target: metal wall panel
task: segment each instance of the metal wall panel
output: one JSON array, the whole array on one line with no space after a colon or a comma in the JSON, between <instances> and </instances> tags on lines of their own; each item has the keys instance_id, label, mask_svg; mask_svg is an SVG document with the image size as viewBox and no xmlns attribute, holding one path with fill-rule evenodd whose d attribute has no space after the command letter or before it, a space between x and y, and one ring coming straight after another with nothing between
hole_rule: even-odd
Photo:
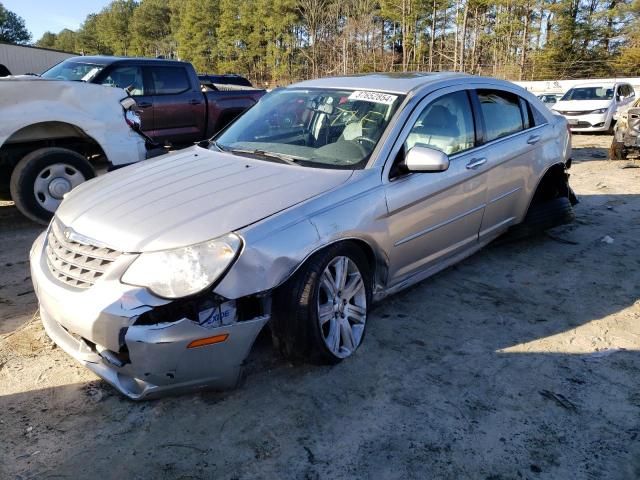
<instances>
[{"instance_id":1,"label":"metal wall panel","mask_svg":"<svg viewBox=\"0 0 640 480\"><path fill-rule=\"evenodd\" d=\"M39 74L56 64L66 59L77 55L69 53L45 49L0 43L0 64L5 65L13 75L20 75L28 73L35 73Z\"/></svg>"}]
</instances>

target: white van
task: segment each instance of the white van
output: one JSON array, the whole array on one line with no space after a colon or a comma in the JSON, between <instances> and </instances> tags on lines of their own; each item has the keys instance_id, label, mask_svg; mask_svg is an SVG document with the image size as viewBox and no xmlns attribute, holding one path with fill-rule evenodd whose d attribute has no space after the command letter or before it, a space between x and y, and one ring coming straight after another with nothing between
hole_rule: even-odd
<instances>
[{"instance_id":1,"label":"white van","mask_svg":"<svg viewBox=\"0 0 640 480\"><path fill-rule=\"evenodd\" d=\"M631 103L635 98L635 91L629 83L593 83L578 85L568 90L560 100L552 106L552 110L564 116L567 120L572 131L581 132L604 132L611 131L615 122L615 116L619 108Z\"/></svg>"}]
</instances>

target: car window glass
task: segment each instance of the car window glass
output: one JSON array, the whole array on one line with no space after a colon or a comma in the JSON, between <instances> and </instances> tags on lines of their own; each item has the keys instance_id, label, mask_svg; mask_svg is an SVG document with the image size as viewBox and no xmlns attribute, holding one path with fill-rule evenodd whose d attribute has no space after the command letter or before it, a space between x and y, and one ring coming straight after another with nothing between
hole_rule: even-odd
<instances>
[{"instance_id":1,"label":"car window glass","mask_svg":"<svg viewBox=\"0 0 640 480\"><path fill-rule=\"evenodd\" d=\"M486 132L486 136L485 140L489 141L515 133L523 130L524 126L518 96L514 94L507 92L495 90L478 90L478 97L481 106L481 110L484 120Z\"/></svg>"},{"instance_id":2,"label":"car window glass","mask_svg":"<svg viewBox=\"0 0 640 480\"><path fill-rule=\"evenodd\" d=\"M613 98L614 90L612 86L593 86L589 87L574 87L567 91L561 99L562 101L575 100L609 100Z\"/></svg>"},{"instance_id":3,"label":"car window glass","mask_svg":"<svg viewBox=\"0 0 640 480\"><path fill-rule=\"evenodd\" d=\"M529 103L529 109L533 121L531 126L537 126L542 125L548 123L547 119L546 118L533 104Z\"/></svg>"},{"instance_id":4,"label":"car window glass","mask_svg":"<svg viewBox=\"0 0 640 480\"><path fill-rule=\"evenodd\" d=\"M523 120L523 125L524 129L528 129L534 126L534 124L527 101L520 97L519 98L520 106L522 114Z\"/></svg>"},{"instance_id":5,"label":"car window glass","mask_svg":"<svg viewBox=\"0 0 640 480\"><path fill-rule=\"evenodd\" d=\"M227 129L218 135L212 148L274 161L284 158L303 166L325 168L363 169L404 97L390 93L362 90L346 90L314 88L310 89L275 89L265 96Z\"/></svg>"},{"instance_id":6,"label":"car window glass","mask_svg":"<svg viewBox=\"0 0 640 480\"><path fill-rule=\"evenodd\" d=\"M56 65L42 74L41 77L44 78L76 81L80 80L89 82L98 73L104 68L104 65L98 65L67 60Z\"/></svg>"},{"instance_id":7,"label":"car window glass","mask_svg":"<svg viewBox=\"0 0 640 480\"><path fill-rule=\"evenodd\" d=\"M186 91L190 89L189 79L184 68L180 67L153 67L151 70L151 75L154 87L154 93L157 95L161 95L178 94Z\"/></svg>"},{"instance_id":8,"label":"car window glass","mask_svg":"<svg viewBox=\"0 0 640 480\"><path fill-rule=\"evenodd\" d=\"M141 67L119 66L121 67L115 67L101 83L101 84L120 88L127 89L132 96L139 95L144 95L144 85Z\"/></svg>"},{"instance_id":9,"label":"car window glass","mask_svg":"<svg viewBox=\"0 0 640 480\"><path fill-rule=\"evenodd\" d=\"M466 91L460 91L443 96L428 105L421 113L412 128L405 142L405 152L416 145L430 147L441 151L449 155L466 150L473 147L475 138L473 118L470 103Z\"/></svg>"}]
</instances>

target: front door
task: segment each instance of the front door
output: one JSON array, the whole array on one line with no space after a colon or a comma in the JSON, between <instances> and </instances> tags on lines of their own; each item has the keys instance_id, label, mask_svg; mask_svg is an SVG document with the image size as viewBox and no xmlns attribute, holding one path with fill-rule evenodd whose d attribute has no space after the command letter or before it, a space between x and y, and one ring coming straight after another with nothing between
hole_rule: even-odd
<instances>
[{"instance_id":1,"label":"front door","mask_svg":"<svg viewBox=\"0 0 640 480\"><path fill-rule=\"evenodd\" d=\"M476 143L475 124L468 91L459 87L440 90L426 97L410 118L401 135L402 146L400 156L416 145L441 150L449 156L450 165L447 171L431 173L402 173L393 168L385 186L388 209L388 226L391 243L390 258L389 285L393 285L462 251L476 246L485 205L487 183L485 165L487 159L479 155L475 148Z\"/></svg>"}]
</instances>

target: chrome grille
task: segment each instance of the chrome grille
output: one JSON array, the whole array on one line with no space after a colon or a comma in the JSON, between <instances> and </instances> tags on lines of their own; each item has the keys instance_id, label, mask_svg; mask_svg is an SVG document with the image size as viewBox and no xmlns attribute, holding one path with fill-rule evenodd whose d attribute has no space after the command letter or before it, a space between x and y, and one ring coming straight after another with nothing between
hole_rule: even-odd
<instances>
[{"instance_id":1,"label":"chrome grille","mask_svg":"<svg viewBox=\"0 0 640 480\"><path fill-rule=\"evenodd\" d=\"M96 246L65 239L62 228L54 221L47 237L46 255L48 267L53 275L60 281L68 285L78 288L89 288L102 276L121 253L106 247Z\"/></svg>"},{"instance_id":2,"label":"chrome grille","mask_svg":"<svg viewBox=\"0 0 640 480\"><path fill-rule=\"evenodd\" d=\"M586 115L591 113L591 111L562 111L558 110L558 114L559 113L563 115L573 116L577 116Z\"/></svg>"}]
</instances>

